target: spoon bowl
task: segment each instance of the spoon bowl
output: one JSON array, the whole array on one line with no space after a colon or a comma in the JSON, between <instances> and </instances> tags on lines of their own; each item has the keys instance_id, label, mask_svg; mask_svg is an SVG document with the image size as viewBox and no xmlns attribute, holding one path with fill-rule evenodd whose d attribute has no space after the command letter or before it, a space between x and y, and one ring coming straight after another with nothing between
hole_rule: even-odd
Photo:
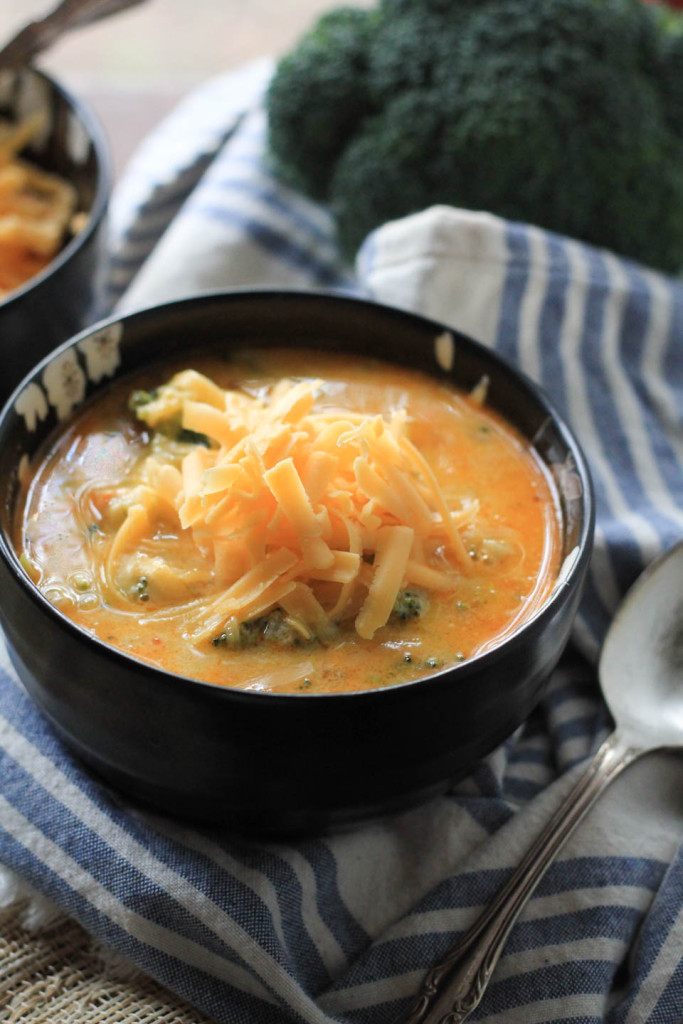
<instances>
[{"instance_id":1,"label":"spoon bowl","mask_svg":"<svg viewBox=\"0 0 683 1024\"><path fill-rule=\"evenodd\" d=\"M631 588L616 614L602 649L599 672L602 690L619 732L632 744L648 749L683 745L683 540L650 565Z\"/></svg>"}]
</instances>

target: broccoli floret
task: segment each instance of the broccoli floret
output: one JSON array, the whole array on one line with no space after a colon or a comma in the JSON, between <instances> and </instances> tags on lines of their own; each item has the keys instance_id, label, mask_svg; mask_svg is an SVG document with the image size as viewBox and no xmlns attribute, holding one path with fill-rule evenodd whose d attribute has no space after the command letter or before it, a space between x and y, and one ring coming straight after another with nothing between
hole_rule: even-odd
<instances>
[{"instance_id":1,"label":"broccoli floret","mask_svg":"<svg viewBox=\"0 0 683 1024\"><path fill-rule=\"evenodd\" d=\"M278 644L282 646L293 646L301 641L301 635L295 631L292 627L286 620L282 612L276 609L267 618L263 633L264 639Z\"/></svg>"},{"instance_id":2,"label":"broccoli floret","mask_svg":"<svg viewBox=\"0 0 683 1024\"><path fill-rule=\"evenodd\" d=\"M209 438L204 434L182 427L182 397L172 386L163 385L151 390L134 390L128 398L128 406L138 419L164 436L182 443L199 444L210 448Z\"/></svg>"},{"instance_id":3,"label":"broccoli floret","mask_svg":"<svg viewBox=\"0 0 683 1024\"><path fill-rule=\"evenodd\" d=\"M666 106L666 115L673 131L679 138L683 137L683 17L680 16L676 26L676 31L664 34L659 55L660 69L659 75L662 83L663 94Z\"/></svg>"},{"instance_id":4,"label":"broccoli floret","mask_svg":"<svg viewBox=\"0 0 683 1024\"><path fill-rule=\"evenodd\" d=\"M683 264L683 145L668 128L660 81L642 69L653 62L656 51L655 24L640 0L596 3L576 0L528 0L522 14L517 0L500 0L472 16L461 39L456 78L440 67L443 104L450 114L432 172L435 183L448 179L452 192L448 201L467 208L491 210L510 219L525 220L673 272ZM488 53L486 82L481 81L482 54Z\"/></svg>"},{"instance_id":5,"label":"broccoli floret","mask_svg":"<svg viewBox=\"0 0 683 1024\"><path fill-rule=\"evenodd\" d=\"M379 6L383 16L384 24L391 22L397 17L420 15L424 13L441 17L452 18L475 8L482 8L491 0L379 0Z\"/></svg>"},{"instance_id":6,"label":"broccoli floret","mask_svg":"<svg viewBox=\"0 0 683 1024\"><path fill-rule=\"evenodd\" d=\"M133 391L129 398L129 409L137 414L139 410L153 402L158 398L158 389L147 390L139 389Z\"/></svg>"},{"instance_id":7,"label":"broccoli floret","mask_svg":"<svg viewBox=\"0 0 683 1024\"><path fill-rule=\"evenodd\" d=\"M337 222L341 252L351 260L366 234L382 223L440 203L487 211L557 231L673 273L683 267L683 21L664 17L658 6L635 0L382 0L368 15L358 63L340 59L352 50L338 45L335 33L310 34L278 67L277 92L288 99L287 118L269 97L271 145L277 159L296 173L303 190L330 203Z\"/></svg>"},{"instance_id":8,"label":"broccoli floret","mask_svg":"<svg viewBox=\"0 0 683 1024\"><path fill-rule=\"evenodd\" d=\"M406 93L422 93L433 86L435 69L439 63L442 48L454 50L467 10L456 3L443 9L435 8L434 2L417 7L413 4L403 5L395 2L384 6L384 18L371 44L368 75L370 93L374 102L382 109Z\"/></svg>"},{"instance_id":9,"label":"broccoli floret","mask_svg":"<svg viewBox=\"0 0 683 1024\"><path fill-rule=\"evenodd\" d=\"M301 642L301 637L286 621L284 616L279 609L275 609L267 615L259 616L241 623L234 629L223 632L212 639L213 646L237 649L254 646L264 641L275 643L284 646L294 646Z\"/></svg>"},{"instance_id":10,"label":"broccoli floret","mask_svg":"<svg viewBox=\"0 0 683 1024\"><path fill-rule=\"evenodd\" d=\"M225 631L212 638L212 645L216 647L226 647L237 649L253 646L262 641L267 621L267 617L258 617L241 623L234 629Z\"/></svg>"},{"instance_id":11,"label":"broccoli floret","mask_svg":"<svg viewBox=\"0 0 683 1024\"><path fill-rule=\"evenodd\" d=\"M269 144L278 172L283 179L317 198L325 198L332 167L359 123L371 109L367 83L368 43L374 32L376 16L373 12L350 7L337 9L324 15L295 50L280 61L268 90L267 103L269 114Z\"/></svg>"},{"instance_id":12,"label":"broccoli floret","mask_svg":"<svg viewBox=\"0 0 683 1024\"><path fill-rule=\"evenodd\" d=\"M406 589L399 592L393 607L391 615L391 619L401 621L405 621L422 616L426 612L428 605L428 597L423 591L414 589Z\"/></svg>"},{"instance_id":13,"label":"broccoli floret","mask_svg":"<svg viewBox=\"0 0 683 1024\"><path fill-rule=\"evenodd\" d=\"M366 235L380 223L420 210L433 202L434 188L426 156L438 145L443 125L437 104L429 92L412 91L399 96L383 114L367 122L366 127L348 146L337 165L330 188L330 206L336 218L339 245L350 260Z\"/></svg>"}]
</instances>

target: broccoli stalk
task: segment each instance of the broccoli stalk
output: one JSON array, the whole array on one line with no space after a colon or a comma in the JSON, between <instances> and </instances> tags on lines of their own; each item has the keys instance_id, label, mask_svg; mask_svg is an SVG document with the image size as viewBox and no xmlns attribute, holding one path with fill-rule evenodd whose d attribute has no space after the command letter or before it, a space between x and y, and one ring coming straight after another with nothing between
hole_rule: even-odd
<instances>
[{"instance_id":1,"label":"broccoli stalk","mask_svg":"<svg viewBox=\"0 0 683 1024\"><path fill-rule=\"evenodd\" d=\"M658 5L631 0L381 0L373 10L333 10L279 63L268 94L269 140L276 167L307 194L329 203L336 218L341 251L350 260L367 234L382 223L440 203L488 211L569 235L674 274L683 267L683 19L663 18Z\"/></svg>"}]
</instances>

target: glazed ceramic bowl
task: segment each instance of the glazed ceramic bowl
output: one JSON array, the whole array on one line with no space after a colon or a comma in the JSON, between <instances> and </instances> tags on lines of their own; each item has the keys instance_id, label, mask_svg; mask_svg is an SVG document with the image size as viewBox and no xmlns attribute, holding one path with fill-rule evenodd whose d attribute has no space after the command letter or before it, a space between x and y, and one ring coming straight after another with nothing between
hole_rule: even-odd
<instances>
[{"instance_id":1,"label":"glazed ceramic bowl","mask_svg":"<svg viewBox=\"0 0 683 1024\"><path fill-rule=\"evenodd\" d=\"M179 816L226 822L237 827L276 834L321 829L403 807L443 790L451 781L466 774L516 728L532 710L568 640L590 554L593 525L593 500L587 465L571 432L535 386L478 343L455 334L453 368L436 342L444 327L421 317L357 299L314 293L253 291L205 295L135 313L80 334L41 363L14 392L0 419L0 615L11 657L26 688L66 742L99 775L134 799ZM530 439L557 479L562 507L563 570L553 593L539 612L496 648L428 678L380 689L337 694L271 694L230 689L173 675L142 663L83 632L46 600L23 571L9 537L19 470L74 408L129 372L184 352L189 363L196 348L213 347L224 354L244 343L267 347L289 346L370 355L421 369L469 390L486 374L490 379L488 403Z\"/></svg>"},{"instance_id":2,"label":"glazed ceramic bowl","mask_svg":"<svg viewBox=\"0 0 683 1024\"><path fill-rule=\"evenodd\" d=\"M106 140L95 117L83 103L46 75L35 70L25 70L19 73L5 71L0 74L0 115L15 121L42 110L47 114L45 130L22 155L40 168L62 176L75 186L78 196L78 210L87 216L84 228L73 236L45 269L0 300L0 401L4 401L17 383L50 350L70 337L92 319L103 261L105 218L111 187L110 157Z\"/></svg>"}]
</instances>

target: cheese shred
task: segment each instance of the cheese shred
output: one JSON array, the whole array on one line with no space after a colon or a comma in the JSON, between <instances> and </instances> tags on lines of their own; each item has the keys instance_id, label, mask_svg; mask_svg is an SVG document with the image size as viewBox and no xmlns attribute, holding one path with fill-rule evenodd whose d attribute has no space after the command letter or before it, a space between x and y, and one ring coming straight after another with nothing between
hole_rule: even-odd
<instances>
[{"instance_id":1,"label":"cheese shred","mask_svg":"<svg viewBox=\"0 0 683 1024\"><path fill-rule=\"evenodd\" d=\"M198 548L213 567L214 588L209 596L188 605L189 637L198 645L252 617L277 609L300 637L327 637L335 623L354 623L357 634L368 640L388 622L400 591L411 584L441 593L455 588L459 575L469 573L469 557L460 530L472 519L472 509L447 500L427 462L409 438L406 413L361 415L344 409L316 408L316 400L325 388L323 380L282 380L255 395L221 388L194 370L177 374L148 405L135 411L154 430L171 413L183 428L205 436L206 443L191 444L177 467L161 465L158 453L145 459L140 492L173 507L181 530L190 531ZM142 504L131 505L111 548L107 571L114 574L116 561L150 530L151 511Z\"/></svg>"}]
</instances>

